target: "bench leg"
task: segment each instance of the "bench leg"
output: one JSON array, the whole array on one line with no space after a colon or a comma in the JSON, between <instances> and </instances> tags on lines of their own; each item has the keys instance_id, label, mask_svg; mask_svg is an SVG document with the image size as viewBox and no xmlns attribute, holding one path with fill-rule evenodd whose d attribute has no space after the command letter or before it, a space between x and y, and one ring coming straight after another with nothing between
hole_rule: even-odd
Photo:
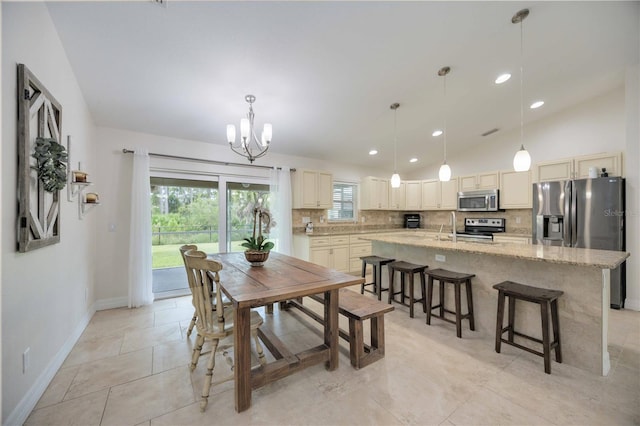
<instances>
[{"instance_id":1,"label":"bench leg","mask_svg":"<svg viewBox=\"0 0 640 426\"><path fill-rule=\"evenodd\" d=\"M552 324L554 336L554 342L556 342L555 353L555 358L557 363L562 363L562 357L560 337L559 321L557 303L557 299L551 302L551 306Z\"/></svg>"},{"instance_id":2,"label":"bench leg","mask_svg":"<svg viewBox=\"0 0 640 426\"><path fill-rule=\"evenodd\" d=\"M384 314L374 317L370 318L371 338L371 345L372 351L376 350L380 356L384 356L385 350L384 323Z\"/></svg>"},{"instance_id":3,"label":"bench leg","mask_svg":"<svg viewBox=\"0 0 640 426\"><path fill-rule=\"evenodd\" d=\"M508 296L509 303L508 314L508 341L512 343L514 342L515 311L516 299L512 296Z\"/></svg>"},{"instance_id":4,"label":"bench leg","mask_svg":"<svg viewBox=\"0 0 640 426\"><path fill-rule=\"evenodd\" d=\"M409 294L410 314L410 318L414 318L414 275L412 272L409 276Z\"/></svg>"},{"instance_id":5,"label":"bench leg","mask_svg":"<svg viewBox=\"0 0 640 426\"><path fill-rule=\"evenodd\" d=\"M421 274L420 272L421 287L421 291L423 308L423 312L427 312L426 294L425 283L425 274L423 271Z\"/></svg>"},{"instance_id":6,"label":"bench leg","mask_svg":"<svg viewBox=\"0 0 640 426\"><path fill-rule=\"evenodd\" d=\"M461 322L462 318L461 307L461 287L460 289L461 284L457 281L454 285L455 306L456 326L456 333L458 338L461 338Z\"/></svg>"},{"instance_id":7,"label":"bench leg","mask_svg":"<svg viewBox=\"0 0 640 426\"><path fill-rule=\"evenodd\" d=\"M440 318L444 318L445 312L444 314L445 298L445 289L444 282L439 280L439 301L440 299L439 312Z\"/></svg>"},{"instance_id":8,"label":"bench leg","mask_svg":"<svg viewBox=\"0 0 640 426\"><path fill-rule=\"evenodd\" d=\"M388 304L391 304L394 297L395 288L394 283L394 276L395 274L393 268L388 267L389 275L389 281L388 285L389 287L388 292L389 290L388 299Z\"/></svg>"},{"instance_id":9,"label":"bench leg","mask_svg":"<svg viewBox=\"0 0 640 426\"><path fill-rule=\"evenodd\" d=\"M429 276L427 281L426 304L427 305L426 312L426 324L430 326L431 320L432 307L433 285L433 277Z\"/></svg>"},{"instance_id":10,"label":"bench leg","mask_svg":"<svg viewBox=\"0 0 640 426\"><path fill-rule=\"evenodd\" d=\"M545 373L549 374L551 373L550 354L550 346L549 325L549 321L548 304L549 303L545 302L540 303L542 324L543 353Z\"/></svg>"},{"instance_id":11,"label":"bench leg","mask_svg":"<svg viewBox=\"0 0 640 426\"><path fill-rule=\"evenodd\" d=\"M350 357L351 365L358 370L361 366L361 361L364 355L364 349L363 330L362 321L357 320L349 317L349 335L350 353Z\"/></svg>"},{"instance_id":12,"label":"bench leg","mask_svg":"<svg viewBox=\"0 0 640 426\"><path fill-rule=\"evenodd\" d=\"M501 343L504 313L505 295L502 291L499 291L499 294L497 310L496 333L495 340L495 351L500 354L501 348Z\"/></svg>"},{"instance_id":13,"label":"bench leg","mask_svg":"<svg viewBox=\"0 0 640 426\"><path fill-rule=\"evenodd\" d=\"M271 304L267 304L265 307L265 310L266 314L273 314L274 310L274 306L271 302Z\"/></svg>"},{"instance_id":14,"label":"bench leg","mask_svg":"<svg viewBox=\"0 0 640 426\"><path fill-rule=\"evenodd\" d=\"M367 266L366 262L362 261L362 268L361 277L364 278L366 278L366 266ZM361 294L364 294L366 279L365 279L365 283L364 281L361 285Z\"/></svg>"},{"instance_id":15,"label":"bench leg","mask_svg":"<svg viewBox=\"0 0 640 426\"><path fill-rule=\"evenodd\" d=\"M471 284L471 279L467 279L465 284L467 297L468 311L470 326L470 330L475 331L475 325L473 307L473 300Z\"/></svg>"}]
</instances>

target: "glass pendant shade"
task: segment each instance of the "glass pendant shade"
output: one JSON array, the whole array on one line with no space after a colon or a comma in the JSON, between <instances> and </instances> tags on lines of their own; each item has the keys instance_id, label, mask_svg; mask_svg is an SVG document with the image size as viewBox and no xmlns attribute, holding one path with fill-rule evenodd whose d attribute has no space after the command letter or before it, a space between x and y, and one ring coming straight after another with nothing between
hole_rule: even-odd
<instances>
[{"instance_id":1,"label":"glass pendant shade","mask_svg":"<svg viewBox=\"0 0 640 426\"><path fill-rule=\"evenodd\" d=\"M520 150L515 154L513 161L514 170L518 172L524 171L528 171L530 169L531 161L531 157L527 150L522 145Z\"/></svg>"},{"instance_id":2,"label":"glass pendant shade","mask_svg":"<svg viewBox=\"0 0 640 426\"><path fill-rule=\"evenodd\" d=\"M227 127L227 139L230 144L235 142L236 136L236 130L235 125L232 124L228 124Z\"/></svg>"},{"instance_id":3,"label":"glass pendant shade","mask_svg":"<svg viewBox=\"0 0 640 426\"><path fill-rule=\"evenodd\" d=\"M439 171L439 180L444 182L449 181L450 181L451 177L451 169L449 165L445 163L443 163L440 168Z\"/></svg>"},{"instance_id":4,"label":"glass pendant shade","mask_svg":"<svg viewBox=\"0 0 640 426\"><path fill-rule=\"evenodd\" d=\"M248 139L250 136L250 123L249 119L245 118L243 118L240 123L241 137L244 139Z\"/></svg>"},{"instance_id":5,"label":"glass pendant shade","mask_svg":"<svg viewBox=\"0 0 640 426\"><path fill-rule=\"evenodd\" d=\"M264 140L268 143L271 141L272 137L272 125L269 123L265 123L263 129Z\"/></svg>"},{"instance_id":6,"label":"glass pendant shade","mask_svg":"<svg viewBox=\"0 0 640 426\"><path fill-rule=\"evenodd\" d=\"M399 188L401 183L401 179L398 173L394 173L391 178L391 187L394 188Z\"/></svg>"}]
</instances>

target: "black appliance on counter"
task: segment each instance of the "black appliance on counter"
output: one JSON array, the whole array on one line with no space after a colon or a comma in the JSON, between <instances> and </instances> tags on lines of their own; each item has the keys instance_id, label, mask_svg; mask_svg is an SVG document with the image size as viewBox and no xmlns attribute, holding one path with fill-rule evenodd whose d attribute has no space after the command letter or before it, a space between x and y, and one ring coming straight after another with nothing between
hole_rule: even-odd
<instances>
[{"instance_id":1,"label":"black appliance on counter","mask_svg":"<svg viewBox=\"0 0 640 426\"><path fill-rule=\"evenodd\" d=\"M505 232L506 227L505 226L506 219L502 218L465 218L465 226L464 231L458 231L455 235L459 238L463 238L475 240L493 241L493 233L500 233Z\"/></svg>"},{"instance_id":2,"label":"black appliance on counter","mask_svg":"<svg viewBox=\"0 0 640 426\"><path fill-rule=\"evenodd\" d=\"M404 217L404 227L410 229L415 229L420 228L420 225L421 219L419 214L405 214Z\"/></svg>"}]
</instances>

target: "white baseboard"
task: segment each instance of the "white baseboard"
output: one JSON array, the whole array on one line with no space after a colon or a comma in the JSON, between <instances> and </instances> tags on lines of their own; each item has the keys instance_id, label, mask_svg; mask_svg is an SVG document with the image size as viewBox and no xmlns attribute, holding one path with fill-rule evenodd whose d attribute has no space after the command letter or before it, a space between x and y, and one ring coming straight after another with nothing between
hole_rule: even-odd
<instances>
[{"instance_id":1,"label":"white baseboard","mask_svg":"<svg viewBox=\"0 0 640 426\"><path fill-rule=\"evenodd\" d=\"M128 297L116 297L118 298L101 299L97 300L95 304L96 311L118 308L123 307L128 307Z\"/></svg>"},{"instance_id":2,"label":"white baseboard","mask_svg":"<svg viewBox=\"0 0 640 426\"><path fill-rule=\"evenodd\" d=\"M634 299L626 298L625 300L624 309L626 309L636 311L640 311L640 299Z\"/></svg>"},{"instance_id":3,"label":"white baseboard","mask_svg":"<svg viewBox=\"0 0 640 426\"><path fill-rule=\"evenodd\" d=\"M96 311L95 304L90 306L87 312L77 325L75 329L60 349L21 400L5 421L4 425L22 425L26 420L33 409L46 390L48 386L83 332Z\"/></svg>"}]
</instances>

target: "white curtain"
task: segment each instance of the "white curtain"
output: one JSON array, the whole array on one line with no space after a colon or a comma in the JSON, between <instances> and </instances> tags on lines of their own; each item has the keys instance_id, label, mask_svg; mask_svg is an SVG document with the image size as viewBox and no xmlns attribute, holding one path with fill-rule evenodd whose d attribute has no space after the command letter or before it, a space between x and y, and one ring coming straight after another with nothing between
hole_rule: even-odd
<instances>
[{"instance_id":1,"label":"white curtain","mask_svg":"<svg viewBox=\"0 0 640 426\"><path fill-rule=\"evenodd\" d=\"M292 205L291 184L290 167L283 167L279 170L275 167L271 170L270 183L272 219L276 222L276 226L271 230L271 237L275 242L275 251L288 255L292 255Z\"/></svg>"},{"instance_id":2,"label":"white curtain","mask_svg":"<svg viewBox=\"0 0 640 426\"><path fill-rule=\"evenodd\" d=\"M152 289L151 218L149 161L148 150L136 147L133 156L133 166L130 211L129 273L129 297L128 304L129 308L135 308L152 303L154 298Z\"/></svg>"}]
</instances>

